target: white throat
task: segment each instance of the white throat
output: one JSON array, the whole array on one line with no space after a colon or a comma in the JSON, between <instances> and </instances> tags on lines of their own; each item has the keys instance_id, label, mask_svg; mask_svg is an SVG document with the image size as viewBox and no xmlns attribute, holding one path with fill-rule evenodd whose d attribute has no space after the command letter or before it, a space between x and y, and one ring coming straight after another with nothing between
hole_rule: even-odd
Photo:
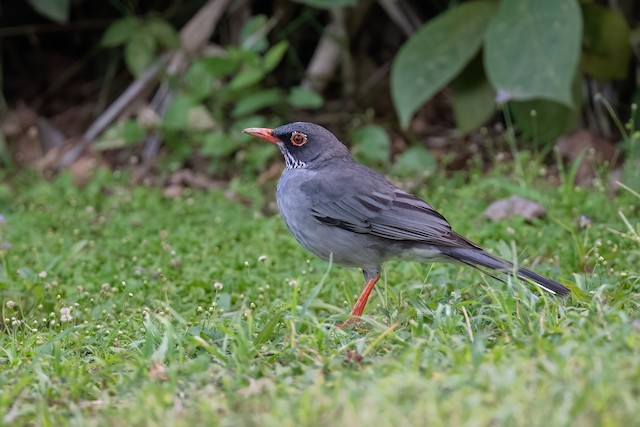
<instances>
[{"instance_id":1,"label":"white throat","mask_svg":"<svg viewBox=\"0 0 640 427\"><path fill-rule=\"evenodd\" d=\"M294 169L298 169L307 167L307 163L301 161L295 158L287 149L283 143L277 143L278 147L284 157L285 161L285 169L287 170Z\"/></svg>"}]
</instances>

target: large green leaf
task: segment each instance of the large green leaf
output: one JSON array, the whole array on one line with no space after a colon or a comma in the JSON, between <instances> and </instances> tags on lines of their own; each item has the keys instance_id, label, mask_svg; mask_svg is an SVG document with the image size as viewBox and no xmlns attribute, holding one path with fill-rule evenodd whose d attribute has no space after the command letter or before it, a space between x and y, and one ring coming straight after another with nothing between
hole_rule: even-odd
<instances>
[{"instance_id":1,"label":"large green leaf","mask_svg":"<svg viewBox=\"0 0 640 427\"><path fill-rule=\"evenodd\" d=\"M457 126L461 132L467 133L477 128L486 122L495 112L495 92L487 80L484 72L481 55L479 55L471 62L453 82L451 86L453 97L453 108L454 116Z\"/></svg>"},{"instance_id":2,"label":"large green leaf","mask_svg":"<svg viewBox=\"0 0 640 427\"><path fill-rule=\"evenodd\" d=\"M485 29L496 8L496 3L485 1L475 1L453 8L427 23L403 45L394 61L391 72L391 87L393 102L403 128L407 127L412 116L419 107L458 74L480 49Z\"/></svg>"},{"instance_id":3,"label":"large green leaf","mask_svg":"<svg viewBox=\"0 0 640 427\"><path fill-rule=\"evenodd\" d=\"M502 101L542 98L556 101L570 107L572 103L571 86L580 55L582 24L580 9L575 0L503 0L486 33L485 39L484 60L488 78Z\"/></svg>"},{"instance_id":4,"label":"large green leaf","mask_svg":"<svg viewBox=\"0 0 640 427\"><path fill-rule=\"evenodd\" d=\"M524 139L532 141L537 144L546 144L555 141L556 138L565 133L574 129L579 122L582 102L582 79L576 75L573 83L572 94L572 102L573 106L569 107L551 100L543 99L539 99L524 101L514 101L509 103L509 107L516 125Z\"/></svg>"},{"instance_id":5,"label":"large green leaf","mask_svg":"<svg viewBox=\"0 0 640 427\"><path fill-rule=\"evenodd\" d=\"M70 5L70 0L28 0L28 3L40 14L50 19L60 23L65 23L68 21Z\"/></svg>"},{"instance_id":6,"label":"large green leaf","mask_svg":"<svg viewBox=\"0 0 640 427\"><path fill-rule=\"evenodd\" d=\"M627 76L629 69L629 62L631 57L630 38L630 30L626 20L619 12L597 4L587 4L583 6L584 27L583 54L581 60L582 69L588 74L594 77L605 80L610 79L621 79Z\"/></svg>"}]
</instances>

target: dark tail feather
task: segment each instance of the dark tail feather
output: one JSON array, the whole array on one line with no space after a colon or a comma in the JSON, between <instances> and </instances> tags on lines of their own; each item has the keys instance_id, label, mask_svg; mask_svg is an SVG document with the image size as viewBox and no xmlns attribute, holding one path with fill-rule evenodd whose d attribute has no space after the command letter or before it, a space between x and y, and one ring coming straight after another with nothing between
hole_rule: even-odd
<instances>
[{"instance_id":1,"label":"dark tail feather","mask_svg":"<svg viewBox=\"0 0 640 427\"><path fill-rule=\"evenodd\" d=\"M481 249L452 247L439 247L442 253L453 260L457 261L475 268L490 276L499 280L497 277L477 267L479 266L484 267L507 274L513 272L513 264L509 262L493 256ZM556 295L568 295L571 291L559 283L525 268L519 267L516 273L518 277L532 281L545 290Z\"/></svg>"}]
</instances>

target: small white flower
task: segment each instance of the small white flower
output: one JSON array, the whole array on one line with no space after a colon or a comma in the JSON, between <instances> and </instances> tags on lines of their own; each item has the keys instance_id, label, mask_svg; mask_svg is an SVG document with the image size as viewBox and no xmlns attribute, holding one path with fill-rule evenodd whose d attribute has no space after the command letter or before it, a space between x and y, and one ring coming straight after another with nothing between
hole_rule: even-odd
<instances>
[{"instance_id":1,"label":"small white flower","mask_svg":"<svg viewBox=\"0 0 640 427\"><path fill-rule=\"evenodd\" d=\"M265 262L267 260L267 256L265 255L260 255L258 258L258 262Z\"/></svg>"},{"instance_id":2,"label":"small white flower","mask_svg":"<svg viewBox=\"0 0 640 427\"><path fill-rule=\"evenodd\" d=\"M298 284L297 280L293 279L292 279L288 281L288 285L293 288L297 286Z\"/></svg>"},{"instance_id":3,"label":"small white flower","mask_svg":"<svg viewBox=\"0 0 640 427\"><path fill-rule=\"evenodd\" d=\"M15 307L16 306L16 302L12 300L8 300L6 303L7 308L11 309Z\"/></svg>"},{"instance_id":4,"label":"small white flower","mask_svg":"<svg viewBox=\"0 0 640 427\"><path fill-rule=\"evenodd\" d=\"M215 281L214 284L214 289L218 290L222 290L224 286L221 282Z\"/></svg>"},{"instance_id":5,"label":"small white flower","mask_svg":"<svg viewBox=\"0 0 640 427\"><path fill-rule=\"evenodd\" d=\"M63 322L70 322L73 318L70 313L72 309L71 307L62 307L60 310L60 321Z\"/></svg>"},{"instance_id":6,"label":"small white flower","mask_svg":"<svg viewBox=\"0 0 640 427\"><path fill-rule=\"evenodd\" d=\"M38 274L40 278L45 278L47 277L47 273L46 271L42 271Z\"/></svg>"}]
</instances>

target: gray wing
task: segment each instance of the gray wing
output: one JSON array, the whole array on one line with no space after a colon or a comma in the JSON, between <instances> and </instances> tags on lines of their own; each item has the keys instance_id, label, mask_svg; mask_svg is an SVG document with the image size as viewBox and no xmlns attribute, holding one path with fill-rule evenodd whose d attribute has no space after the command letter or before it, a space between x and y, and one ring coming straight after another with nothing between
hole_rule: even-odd
<instances>
[{"instance_id":1,"label":"gray wing","mask_svg":"<svg viewBox=\"0 0 640 427\"><path fill-rule=\"evenodd\" d=\"M385 186L376 191L368 191L357 194L348 194L332 201L323 200L312 208L312 214L319 222L362 234L369 234L382 238L397 241L410 241L439 246L447 246L475 248L475 245L453 232L450 225L445 218L427 203L385 181Z\"/></svg>"}]
</instances>

